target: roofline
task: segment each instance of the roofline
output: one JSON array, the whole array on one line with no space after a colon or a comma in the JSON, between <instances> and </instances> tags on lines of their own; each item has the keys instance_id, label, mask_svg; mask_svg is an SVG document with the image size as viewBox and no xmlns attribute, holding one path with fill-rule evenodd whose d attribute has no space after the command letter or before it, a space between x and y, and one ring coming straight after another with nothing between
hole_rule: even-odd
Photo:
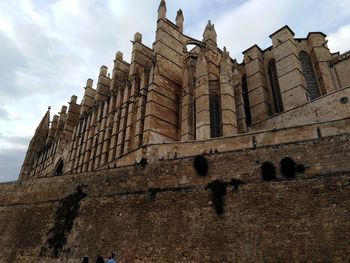
<instances>
[{"instance_id":1,"label":"roofline","mask_svg":"<svg viewBox=\"0 0 350 263\"><path fill-rule=\"evenodd\" d=\"M264 51L256 44L254 44L254 45L243 51L242 50L242 54L244 54L249 50L255 47L257 48L262 52Z\"/></svg>"},{"instance_id":2,"label":"roofline","mask_svg":"<svg viewBox=\"0 0 350 263\"><path fill-rule=\"evenodd\" d=\"M307 36L308 39L310 35L313 34L320 34L325 37L327 37L327 35L322 32L316 31L314 32L309 32Z\"/></svg>"},{"instance_id":3,"label":"roofline","mask_svg":"<svg viewBox=\"0 0 350 263\"><path fill-rule=\"evenodd\" d=\"M295 34L288 25L286 25L284 26L268 36L271 38L272 38L272 36L281 31L284 29L286 29L291 32L294 37Z\"/></svg>"}]
</instances>

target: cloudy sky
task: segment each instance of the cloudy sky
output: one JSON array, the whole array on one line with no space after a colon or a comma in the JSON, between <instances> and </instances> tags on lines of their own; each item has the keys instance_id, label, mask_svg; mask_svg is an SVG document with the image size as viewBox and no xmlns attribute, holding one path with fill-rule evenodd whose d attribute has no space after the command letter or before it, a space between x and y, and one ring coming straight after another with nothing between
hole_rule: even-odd
<instances>
[{"instance_id":1,"label":"cloudy sky","mask_svg":"<svg viewBox=\"0 0 350 263\"><path fill-rule=\"evenodd\" d=\"M30 139L48 106L52 106L51 115L57 113L63 104L67 104L71 95L76 94L81 99L86 79L91 78L96 79L101 65L106 65L111 69L116 51L122 51L126 60L130 60L131 42L135 32L143 33L143 42L150 47L154 39L155 25L159 0L0 0L0 182L16 180ZM201 39L203 30L209 18L214 23L218 36L219 47L227 46L231 56L241 60L241 52L256 43L263 49L271 45L269 35L288 23L298 37L305 37L309 31L321 31L328 35L330 50L344 52L350 49L350 0L174 0L167 0L167 18L174 21L177 9L182 8L185 19L185 34Z\"/></svg>"}]
</instances>

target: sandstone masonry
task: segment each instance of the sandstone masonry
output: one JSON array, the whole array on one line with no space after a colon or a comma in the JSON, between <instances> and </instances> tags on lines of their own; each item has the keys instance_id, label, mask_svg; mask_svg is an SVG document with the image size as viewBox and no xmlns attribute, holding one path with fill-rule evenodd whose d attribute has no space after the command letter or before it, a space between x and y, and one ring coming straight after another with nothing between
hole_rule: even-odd
<instances>
[{"instance_id":1,"label":"sandstone masonry","mask_svg":"<svg viewBox=\"0 0 350 263\"><path fill-rule=\"evenodd\" d=\"M287 25L270 35L273 45L263 50L257 44L244 51L243 63L238 63L225 48L219 49L214 25L209 21L200 41L183 34L184 13L179 9L174 23L166 18L166 2L162 0L159 6L155 41L152 48L143 45L141 33L134 34L131 62L124 61L122 52L117 51L111 73L102 65L96 86L90 78L86 82L84 96L81 101L73 95L68 106L62 106L61 113L50 118L50 109L46 112L31 141L17 182L0 184L0 263L11 262L14 258L21 262L79 262L86 253L92 258L115 249L121 262L350 262L349 232L350 126L350 51L343 54L331 53L327 46L326 34L311 31L305 38L295 38L294 33ZM292 181L285 179L280 172L280 160L287 156L303 167ZM218 216L215 212L211 186L217 179L224 184L227 194L222 198L224 213ZM275 165L278 179L268 183L261 179L261 166L267 161ZM200 178L193 167L193 158L202 154L208 161L208 175Z\"/></svg>"}]
</instances>

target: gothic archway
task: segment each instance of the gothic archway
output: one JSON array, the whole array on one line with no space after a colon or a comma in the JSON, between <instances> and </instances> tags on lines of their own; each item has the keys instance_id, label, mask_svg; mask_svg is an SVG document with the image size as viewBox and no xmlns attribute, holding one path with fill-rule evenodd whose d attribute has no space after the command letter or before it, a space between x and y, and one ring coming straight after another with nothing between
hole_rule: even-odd
<instances>
[{"instance_id":1,"label":"gothic archway","mask_svg":"<svg viewBox=\"0 0 350 263\"><path fill-rule=\"evenodd\" d=\"M59 160L56 164L53 174L53 176L59 176L63 174L64 162L62 159L59 159Z\"/></svg>"}]
</instances>

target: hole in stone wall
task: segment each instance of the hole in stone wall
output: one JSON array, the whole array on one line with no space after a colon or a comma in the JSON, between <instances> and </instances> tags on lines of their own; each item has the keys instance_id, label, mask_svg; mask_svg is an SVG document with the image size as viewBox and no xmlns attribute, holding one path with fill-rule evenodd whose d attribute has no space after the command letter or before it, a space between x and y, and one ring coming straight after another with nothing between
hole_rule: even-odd
<instances>
[{"instance_id":1,"label":"hole in stone wall","mask_svg":"<svg viewBox=\"0 0 350 263\"><path fill-rule=\"evenodd\" d=\"M281 167L281 172L283 176L289 179L294 178L295 176L296 169L296 165L295 161L291 158L290 157L286 157L282 159L280 163Z\"/></svg>"},{"instance_id":2,"label":"hole in stone wall","mask_svg":"<svg viewBox=\"0 0 350 263\"><path fill-rule=\"evenodd\" d=\"M206 158L202 155L198 155L194 157L193 165L195 170L196 170L198 175L203 176L205 176L207 174L208 170L208 162Z\"/></svg>"},{"instance_id":3,"label":"hole in stone wall","mask_svg":"<svg viewBox=\"0 0 350 263\"><path fill-rule=\"evenodd\" d=\"M296 167L296 171L299 173L304 173L306 168L304 164L298 164Z\"/></svg>"},{"instance_id":4,"label":"hole in stone wall","mask_svg":"<svg viewBox=\"0 0 350 263\"><path fill-rule=\"evenodd\" d=\"M140 165L143 166L147 165L148 163L146 158L142 158L140 161Z\"/></svg>"},{"instance_id":5,"label":"hole in stone wall","mask_svg":"<svg viewBox=\"0 0 350 263\"><path fill-rule=\"evenodd\" d=\"M274 164L268 161L265 161L260 167L261 175L263 180L269 181L277 179L276 178L276 173Z\"/></svg>"},{"instance_id":6,"label":"hole in stone wall","mask_svg":"<svg viewBox=\"0 0 350 263\"><path fill-rule=\"evenodd\" d=\"M347 97L343 97L339 100L341 104L347 104L349 102L349 98Z\"/></svg>"}]
</instances>

